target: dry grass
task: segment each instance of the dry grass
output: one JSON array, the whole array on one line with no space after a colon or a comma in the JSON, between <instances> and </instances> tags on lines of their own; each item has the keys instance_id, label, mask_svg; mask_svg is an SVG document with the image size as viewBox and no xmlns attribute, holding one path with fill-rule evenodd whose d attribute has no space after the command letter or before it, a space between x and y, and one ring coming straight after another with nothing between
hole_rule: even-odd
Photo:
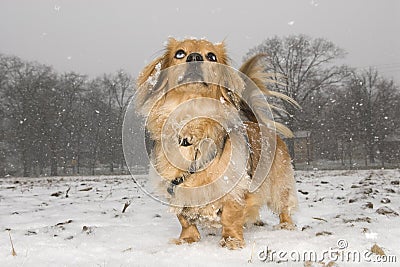
<instances>
[{"instance_id":1,"label":"dry grass","mask_svg":"<svg viewBox=\"0 0 400 267\"><path fill-rule=\"evenodd\" d=\"M7 233L9 233L10 243L11 243L12 251L11 252L12 256L17 256L17 254L14 248L14 247L10 231Z\"/></svg>"}]
</instances>

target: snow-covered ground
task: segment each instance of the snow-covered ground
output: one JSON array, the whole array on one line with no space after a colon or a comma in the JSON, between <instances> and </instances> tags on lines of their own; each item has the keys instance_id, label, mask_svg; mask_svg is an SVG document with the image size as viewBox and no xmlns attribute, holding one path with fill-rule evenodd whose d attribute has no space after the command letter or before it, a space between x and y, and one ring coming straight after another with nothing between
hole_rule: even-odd
<instances>
[{"instance_id":1,"label":"snow-covered ground","mask_svg":"<svg viewBox=\"0 0 400 267\"><path fill-rule=\"evenodd\" d=\"M129 176L18 178L0 179L0 266L211 266L259 266L274 263L279 266L334 266L371 265L386 266L376 261L397 261L389 266L400 266L400 170L376 170L372 171L326 171L296 172L299 201L299 210L294 216L297 226L297 231L273 230L279 219L265 208L261 218L267 223L263 226L252 226L245 229L246 248L234 252L218 246L219 233L205 229L201 231L202 239L199 243L179 246L170 243L170 239L178 237L181 228L174 215L168 212L168 208L144 194ZM387 256L378 257L379 249L370 249L376 244ZM122 213L123 206L130 201L131 205ZM11 236L16 255L12 256Z\"/></svg>"}]
</instances>

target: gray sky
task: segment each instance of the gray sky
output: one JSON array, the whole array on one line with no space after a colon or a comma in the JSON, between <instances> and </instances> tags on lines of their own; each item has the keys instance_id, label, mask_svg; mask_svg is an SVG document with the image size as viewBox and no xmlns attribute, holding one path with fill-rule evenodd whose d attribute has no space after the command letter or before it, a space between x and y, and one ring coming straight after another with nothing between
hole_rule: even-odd
<instances>
[{"instance_id":1,"label":"gray sky","mask_svg":"<svg viewBox=\"0 0 400 267\"><path fill-rule=\"evenodd\" d=\"M121 68L136 76L146 63L159 54L167 37L172 36L180 38L185 36L204 37L215 42L225 40L232 59L237 67L245 53L250 49L268 37L302 33L315 37L325 37L348 51L345 63L357 67L374 66L388 77L392 77L400 83L400 0L291 0L215 1L206 0L193 2L186 0L159 1L97 0L0 0L0 53L11 54L30 60L52 65L59 71L68 71L72 70L92 76L107 72L113 72Z\"/></svg>"}]
</instances>

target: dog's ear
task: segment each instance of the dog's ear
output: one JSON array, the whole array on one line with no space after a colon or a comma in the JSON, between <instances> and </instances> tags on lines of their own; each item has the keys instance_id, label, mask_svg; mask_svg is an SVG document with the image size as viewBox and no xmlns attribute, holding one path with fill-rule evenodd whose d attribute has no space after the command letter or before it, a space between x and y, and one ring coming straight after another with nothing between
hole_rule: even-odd
<instances>
[{"instance_id":1,"label":"dog's ear","mask_svg":"<svg viewBox=\"0 0 400 267\"><path fill-rule=\"evenodd\" d=\"M152 83L153 87L161 87L159 86L154 86L156 82L159 82L159 75L160 71L165 69L169 67L170 65L171 54L173 54L173 51L179 42L179 41L172 37L171 36L165 46L165 51L164 55L161 56L152 61L151 63L146 66L140 74L138 78L137 83L138 87L139 87L145 84L144 83L148 82Z\"/></svg>"},{"instance_id":2,"label":"dog's ear","mask_svg":"<svg viewBox=\"0 0 400 267\"><path fill-rule=\"evenodd\" d=\"M148 100L154 96L156 86L159 87L160 83L162 66L164 61L165 55L159 57L154 60L144 68L137 79L137 84L135 100L135 104L138 111L144 115L148 114Z\"/></svg>"},{"instance_id":3,"label":"dog's ear","mask_svg":"<svg viewBox=\"0 0 400 267\"><path fill-rule=\"evenodd\" d=\"M137 82L138 87L142 86L146 82L150 80L151 78L149 77L154 77L156 76L156 72L161 70L161 66L164 60L165 56L164 55L157 58L147 65L139 75Z\"/></svg>"},{"instance_id":4,"label":"dog's ear","mask_svg":"<svg viewBox=\"0 0 400 267\"><path fill-rule=\"evenodd\" d=\"M179 42L179 41L172 37L169 37L168 39L167 46L166 44L167 48L172 48L176 47L176 46Z\"/></svg>"},{"instance_id":5,"label":"dog's ear","mask_svg":"<svg viewBox=\"0 0 400 267\"><path fill-rule=\"evenodd\" d=\"M236 70L229 66L230 59L227 54L225 42L214 44L216 51L219 64L212 65L213 72L220 74L214 77L213 76L213 81L218 84L219 90L223 98L237 109L241 108L240 107L240 100L245 85L243 79L238 75Z\"/></svg>"},{"instance_id":6,"label":"dog's ear","mask_svg":"<svg viewBox=\"0 0 400 267\"><path fill-rule=\"evenodd\" d=\"M214 44L214 45L216 49L218 60L219 58L218 62L222 64L227 65L229 62L229 57L227 55L226 46L224 41L222 41L222 42Z\"/></svg>"}]
</instances>

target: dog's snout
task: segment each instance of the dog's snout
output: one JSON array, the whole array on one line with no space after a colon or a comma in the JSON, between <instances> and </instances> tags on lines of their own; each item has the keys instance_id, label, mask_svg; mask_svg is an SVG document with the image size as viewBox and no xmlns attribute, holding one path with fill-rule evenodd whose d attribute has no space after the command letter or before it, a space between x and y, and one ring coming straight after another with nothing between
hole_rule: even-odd
<instances>
[{"instance_id":1,"label":"dog's snout","mask_svg":"<svg viewBox=\"0 0 400 267\"><path fill-rule=\"evenodd\" d=\"M197 53L192 53L188 55L186 61L187 62L201 61L205 61L204 60L201 54Z\"/></svg>"}]
</instances>

